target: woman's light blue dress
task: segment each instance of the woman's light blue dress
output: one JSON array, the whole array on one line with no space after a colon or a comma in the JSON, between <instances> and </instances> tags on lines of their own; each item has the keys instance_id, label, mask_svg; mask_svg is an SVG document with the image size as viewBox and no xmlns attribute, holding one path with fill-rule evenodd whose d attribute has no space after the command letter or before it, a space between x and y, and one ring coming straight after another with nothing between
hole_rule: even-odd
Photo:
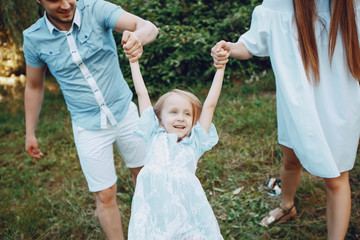
<instances>
[{"instance_id":1,"label":"woman's light blue dress","mask_svg":"<svg viewBox=\"0 0 360 240\"><path fill-rule=\"evenodd\" d=\"M305 169L312 174L326 178L338 177L341 172L350 170L354 166L360 133L360 91L359 82L353 78L348 70L346 57L341 37L339 32L331 66L329 62L328 48L330 16L328 0L317 0L317 10L320 17L315 23L315 32L319 55L320 73L320 85L310 84L304 71L302 59L297 38L297 30L291 0L264 0L261 6L256 7L253 13L250 30L240 37L239 41L244 43L250 53L256 56L270 56L271 63L273 68L276 80L276 88L278 131L278 137L279 143L293 149ZM360 0L355 0L357 25L357 30L360 38L359 20L360 16Z\"/></svg>"},{"instance_id":2,"label":"woman's light blue dress","mask_svg":"<svg viewBox=\"0 0 360 240\"><path fill-rule=\"evenodd\" d=\"M222 239L217 221L203 189L195 173L198 160L204 152L211 149L218 141L218 136L214 126L212 123L208 134L199 123L194 126L189 137L187 137L178 142L176 134L169 134L161 127L152 107L149 107L143 112L138 124L138 128L134 134L146 139L147 149L145 164L137 178L137 184L132 202L131 215L129 226L128 235L129 240L206 240L218 240Z\"/></svg>"}]
</instances>

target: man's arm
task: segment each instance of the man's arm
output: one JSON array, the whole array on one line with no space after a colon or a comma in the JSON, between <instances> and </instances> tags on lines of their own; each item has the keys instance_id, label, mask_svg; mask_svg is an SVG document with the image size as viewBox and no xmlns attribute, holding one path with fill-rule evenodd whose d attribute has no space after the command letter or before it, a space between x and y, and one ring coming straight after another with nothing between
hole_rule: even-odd
<instances>
[{"instance_id":1,"label":"man's arm","mask_svg":"<svg viewBox=\"0 0 360 240\"><path fill-rule=\"evenodd\" d=\"M38 142L35 136L35 130L41 109L44 93L44 81L46 70L46 66L36 68L32 67L27 64L26 67L26 75L27 77L25 89L24 103L25 107L26 133L25 150L31 157L40 159L43 155L43 154L38 147Z\"/></svg>"},{"instance_id":2,"label":"man's arm","mask_svg":"<svg viewBox=\"0 0 360 240\"><path fill-rule=\"evenodd\" d=\"M123 48L130 62L134 62L141 58L142 52L142 46L143 46L152 42L155 40L158 34L158 30L156 26L152 23L139 17L127 12L121 14L117 21L115 25L115 31L123 33L122 40ZM134 32L135 38L130 39L130 32Z\"/></svg>"},{"instance_id":3,"label":"man's arm","mask_svg":"<svg viewBox=\"0 0 360 240\"><path fill-rule=\"evenodd\" d=\"M158 30L156 26L152 23L137 16L127 12L121 14L117 21L115 25L115 31L122 33L126 30L132 32L134 32L136 36L139 40L143 46L152 42L156 39L158 32Z\"/></svg>"}]
</instances>

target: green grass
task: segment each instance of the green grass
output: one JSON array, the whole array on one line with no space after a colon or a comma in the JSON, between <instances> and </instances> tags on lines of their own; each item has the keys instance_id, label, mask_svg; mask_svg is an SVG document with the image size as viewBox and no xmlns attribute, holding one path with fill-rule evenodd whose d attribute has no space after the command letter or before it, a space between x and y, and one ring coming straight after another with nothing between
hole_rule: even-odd
<instances>
[{"instance_id":1,"label":"green grass","mask_svg":"<svg viewBox=\"0 0 360 240\"><path fill-rule=\"evenodd\" d=\"M222 234L226 240L237 239L326 239L326 228L325 207L326 199L324 181L305 172L295 200L299 213L294 220L269 228L264 228L257 224L263 216L279 202L279 197L270 197L265 192L263 186L268 177L280 177L281 153L277 140L275 96L272 75L267 73L260 76L260 80L249 83L242 81L232 82L227 80L213 120L220 136L220 142L210 151L205 153L200 162L197 173L219 222ZM94 213L94 199L88 189L80 167L73 141L70 118L60 92L51 80L46 87L54 89L46 92L41 116L37 128L37 135L41 150L46 154L42 160L32 159L25 154L24 147L25 132L21 85L18 90L19 95L7 95L0 101L0 186L0 239L105 239ZM125 167L118 154L115 161L118 168L118 203L122 213L124 231L126 232L130 215L130 207L133 191L129 172ZM350 173L352 192L352 210L347 239L360 239L360 163L358 158L355 167ZM200 98L204 99L207 88L200 91ZM243 189L236 196L233 191L239 188ZM2 88L2 94L7 93Z\"/></svg>"}]
</instances>

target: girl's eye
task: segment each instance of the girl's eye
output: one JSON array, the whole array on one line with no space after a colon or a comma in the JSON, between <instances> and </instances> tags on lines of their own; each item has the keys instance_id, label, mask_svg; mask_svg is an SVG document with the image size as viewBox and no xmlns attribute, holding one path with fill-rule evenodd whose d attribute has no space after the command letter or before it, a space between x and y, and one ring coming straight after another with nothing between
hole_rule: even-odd
<instances>
[{"instance_id":1,"label":"girl's eye","mask_svg":"<svg viewBox=\"0 0 360 240\"><path fill-rule=\"evenodd\" d=\"M169 113L173 114L176 114L176 111L172 111Z\"/></svg>"},{"instance_id":2,"label":"girl's eye","mask_svg":"<svg viewBox=\"0 0 360 240\"><path fill-rule=\"evenodd\" d=\"M185 113L186 116L191 116L191 114L189 113Z\"/></svg>"}]
</instances>

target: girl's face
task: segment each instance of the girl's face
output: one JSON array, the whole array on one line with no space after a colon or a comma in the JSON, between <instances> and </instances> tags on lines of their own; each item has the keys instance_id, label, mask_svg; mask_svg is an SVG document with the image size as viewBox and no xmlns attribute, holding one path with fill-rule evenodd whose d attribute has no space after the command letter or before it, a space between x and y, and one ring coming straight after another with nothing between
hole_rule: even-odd
<instances>
[{"instance_id":1,"label":"girl's face","mask_svg":"<svg viewBox=\"0 0 360 240\"><path fill-rule=\"evenodd\" d=\"M174 133L181 139L189 135L191 131L192 127L193 117L193 109L191 103L185 98L178 94L171 94L165 101L162 108L160 116L161 120L161 124L165 130L169 133Z\"/></svg>"}]
</instances>

